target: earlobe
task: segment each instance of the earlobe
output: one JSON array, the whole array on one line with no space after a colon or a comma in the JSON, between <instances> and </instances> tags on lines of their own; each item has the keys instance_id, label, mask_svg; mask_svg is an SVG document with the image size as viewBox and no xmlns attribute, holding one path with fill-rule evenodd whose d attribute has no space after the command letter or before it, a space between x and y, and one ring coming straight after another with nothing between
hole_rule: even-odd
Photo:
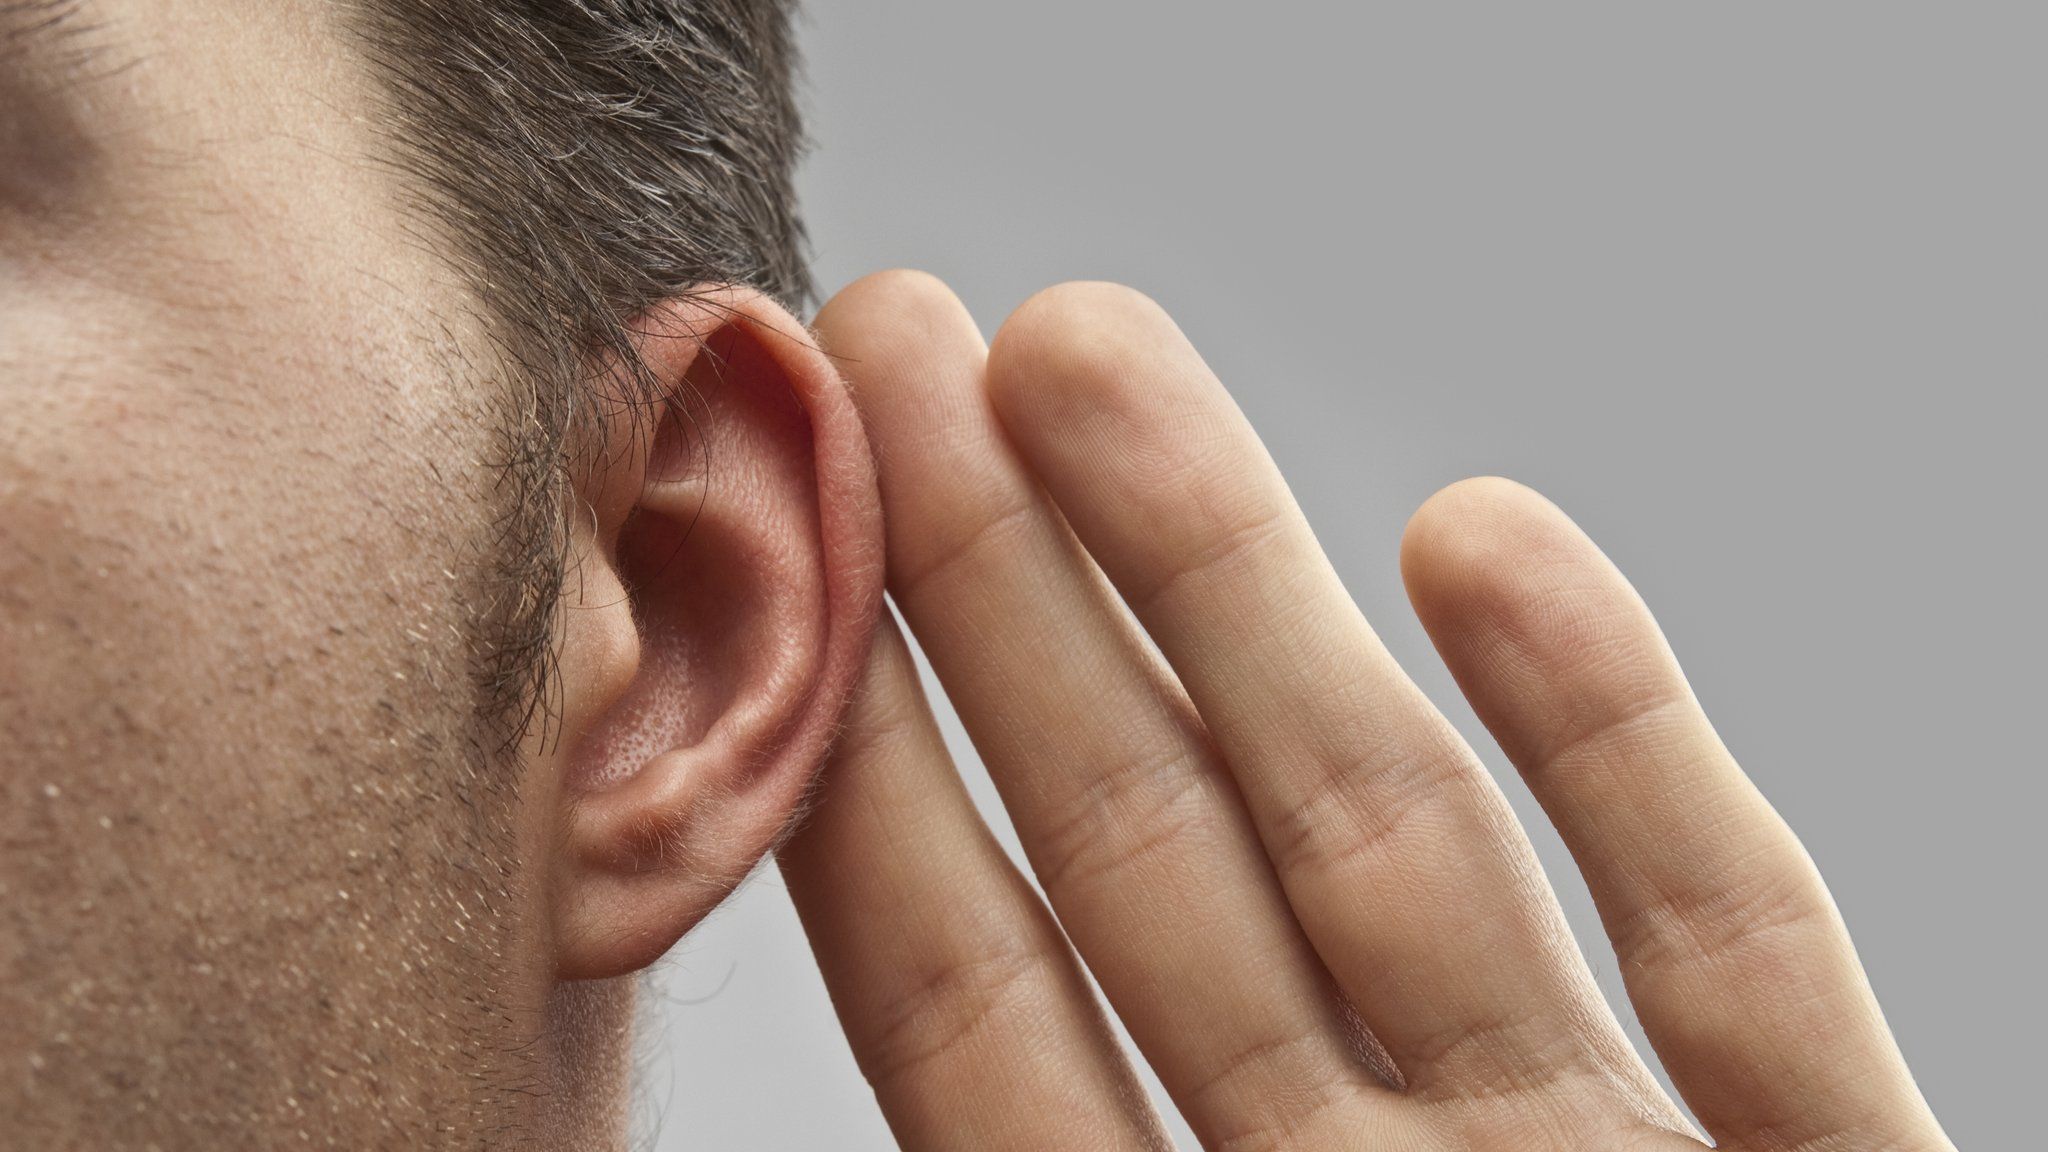
<instances>
[{"instance_id":1,"label":"earlobe","mask_svg":"<svg viewBox=\"0 0 2048 1152\"><path fill-rule=\"evenodd\" d=\"M564 718L552 900L559 973L565 978L609 977L650 964L724 897L772 847L793 815L824 755L862 661L881 599L880 516L867 440L835 370L795 319L757 292L731 291L658 308L642 322L641 359L672 400L621 418L616 429L629 448L613 451L611 468L584 478L585 522L576 531L581 570L571 574L563 627Z\"/></svg>"}]
</instances>

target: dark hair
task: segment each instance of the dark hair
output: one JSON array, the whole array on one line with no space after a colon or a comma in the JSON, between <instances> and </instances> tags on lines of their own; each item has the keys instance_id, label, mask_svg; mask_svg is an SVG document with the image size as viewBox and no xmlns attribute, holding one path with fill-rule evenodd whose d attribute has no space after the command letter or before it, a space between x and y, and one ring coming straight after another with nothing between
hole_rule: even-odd
<instances>
[{"instance_id":1,"label":"dark hair","mask_svg":"<svg viewBox=\"0 0 2048 1152\"><path fill-rule=\"evenodd\" d=\"M500 562L479 617L477 674L488 708L514 721L511 738L546 709L554 616L564 579L563 512L572 428L595 403L589 388L600 364L611 379L621 363L643 388L653 385L634 356L627 325L652 304L709 283L757 286L798 309L811 294L792 182L802 139L793 92L792 0L366 0L364 31L392 99L392 158L406 171L482 305L485 323L519 378L507 381Z\"/></svg>"}]
</instances>

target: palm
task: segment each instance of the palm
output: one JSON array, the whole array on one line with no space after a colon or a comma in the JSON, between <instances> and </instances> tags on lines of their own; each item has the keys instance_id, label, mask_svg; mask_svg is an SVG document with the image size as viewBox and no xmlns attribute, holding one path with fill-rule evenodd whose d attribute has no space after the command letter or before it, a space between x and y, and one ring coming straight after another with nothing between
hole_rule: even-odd
<instances>
[{"instance_id":1,"label":"palm","mask_svg":"<svg viewBox=\"0 0 2048 1152\"><path fill-rule=\"evenodd\" d=\"M878 645L817 814L782 861L854 1048L905 1149L1158 1149L1164 1139L1091 995L1077 952L1206 1149L1673 1150L1702 1146L1607 1011L1508 804L1468 747L1395 664L1341 587L1257 438L1168 318L1136 294L1097 285L1060 288L1025 305L987 351L958 303L931 280L897 274L861 282L827 308L818 325L871 420L888 520L888 583L996 780L1051 909L1008 866L950 771L902 642L891 629ZM1714 737L1647 612L1620 576L1563 515L1525 489L1491 480L1448 489L1416 516L1402 561L1414 605L1466 694L1559 828L1593 890L1650 1040L1715 1145L1773 1152L1949 1149L1891 1042L1832 903L1802 849Z\"/></svg>"}]
</instances>

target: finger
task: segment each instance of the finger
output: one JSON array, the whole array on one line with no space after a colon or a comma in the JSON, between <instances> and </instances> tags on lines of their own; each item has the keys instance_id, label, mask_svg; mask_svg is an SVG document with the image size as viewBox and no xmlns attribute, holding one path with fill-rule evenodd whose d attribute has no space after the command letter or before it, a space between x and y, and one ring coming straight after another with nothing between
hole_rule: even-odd
<instances>
[{"instance_id":1,"label":"finger","mask_svg":"<svg viewBox=\"0 0 2048 1152\"><path fill-rule=\"evenodd\" d=\"M885 624L824 781L820 805L779 856L781 867L856 1057L904 1151L1094 1148L1162 1152L1169 1144L1059 928L979 819L944 750L903 641L892 624Z\"/></svg>"},{"instance_id":2,"label":"finger","mask_svg":"<svg viewBox=\"0 0 2048 1152\"><path fill-rule=\"evenodd\" d=\"M1078 535L1163 650L1231 766L1294 911L1314 946L1417 1091L1427 1095L1508 1092L1560 1077L1622 1085L1632 1095L1650 1084L1595 990L1525 840L1502 796L1460 738L1397 667L1341 586L1263 447L1214 376L1158 306L1126 288L1080 284L1043 292L1005 324L990 359L990 390L1003 423Z\"/></svg>"},{"instance_id":3,"label":"finger","mask_svg":"<svg viewBox=\"0 0 2048 1152\"><path fill-rule=\"evenodd\" d=\"M1054 909L1129 1031L1206 1146L1245 1145L1302 1113L1375 1087L1361 1072L1333 989L1288 911L1230 784L1189 706L1000 436L981 388L984 348L963 308L931 279L897 275L848 290L818 321L830 347L842 354L876 446L887 524L891 589L988 765Z\"/></svg>"},{"instance_id":4,"label":"finger","mask_svg":"<svg viewBox=\"0 0 2048 1152\"><path fill-rule=\"evenodd\" d=\"M1440 492L1416 515L1403 544L1403 571L1418 614L1478 713L1526 778L1582 867L1613 940L1638 1013L1675 1083L1718 1142L1784 1148L1946 1146L1937 1138L1917 1144L1933 1124L1891 1040L1832 901L1803 848L1729 755L1711 728L1648 611L1620 573L1562 513L1535 493L1506 481L1478 479Z\"/></svg>"}]
</instances>

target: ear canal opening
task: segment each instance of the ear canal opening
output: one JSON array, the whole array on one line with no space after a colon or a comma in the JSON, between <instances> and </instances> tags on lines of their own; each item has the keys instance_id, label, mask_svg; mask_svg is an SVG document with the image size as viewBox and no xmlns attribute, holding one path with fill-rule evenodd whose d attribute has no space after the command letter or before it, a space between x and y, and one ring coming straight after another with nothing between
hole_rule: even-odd
<instances>
[{"instance_id":1,"label":"ear canal opening","mask_svg":"<svg viewBox=\"0 0 2048 1152\"><path fill-rule=\"evenodd\" d=\"M642 508L627 517L616 542L616 562L639 640L639 661L629 687L590 736L577 758L579 781L588 787L608 787L632 778L657 754L700 743L720 716L729 710L745 678L744 599L758 594L720 552L711 524L695 516L682 518Z\"/></svg>"}]
</instances>

